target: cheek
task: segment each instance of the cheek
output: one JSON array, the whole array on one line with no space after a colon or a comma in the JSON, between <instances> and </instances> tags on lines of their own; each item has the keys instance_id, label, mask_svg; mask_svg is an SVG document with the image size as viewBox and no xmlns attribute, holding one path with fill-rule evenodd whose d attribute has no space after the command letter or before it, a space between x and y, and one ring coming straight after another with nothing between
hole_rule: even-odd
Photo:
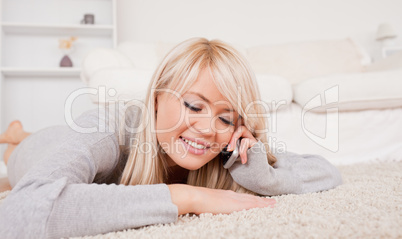
<instances>
[{"instance_id":1,"label":"cheek","mask_svg":"<svg viewBox=\"0 0 402 239\"><path fill-rule=\"evenodd\" d=\"M214 149L213 152L216 154L220 153L224 148L226 146L227 146L230 141L232 137L232 133L231 132L227 132L225 133L217 134L217 136Z\"/></svg>"},{"instance_id":2,"label":"cheek","mask_svg":"<svg viewBox=\"0 0 402 239\"><path fill-rule=\"evenodd\" d=\"M158 109L157 115L156 126L157 130L166 130L169 132L173 131L180 125L180 121L181 115L180 117L181 111L180 107L176 104L172 104L167 107L163 107L163 109Z\"/></svg>"}]
</instances>

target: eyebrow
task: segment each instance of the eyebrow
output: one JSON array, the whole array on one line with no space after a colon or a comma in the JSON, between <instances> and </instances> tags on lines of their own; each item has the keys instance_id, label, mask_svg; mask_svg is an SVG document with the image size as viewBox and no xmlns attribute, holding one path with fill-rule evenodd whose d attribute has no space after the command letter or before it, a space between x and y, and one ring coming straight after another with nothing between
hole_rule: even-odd
<instances>
[{"instance_id":1,"label":"eyebrow","mask_svg":"<svg viewBox=\"0 0 402 239\"><path fill-rule=\"evenodd\" d=\"M189 91L186 93L193 94L194 94L198 96L209 104L211 104L210 100L209 100L204 96L200 93L196 92ZM226 111L233 112L235 111L233 109L225 108L224 110Z\"/></svg>"}]
</instances>

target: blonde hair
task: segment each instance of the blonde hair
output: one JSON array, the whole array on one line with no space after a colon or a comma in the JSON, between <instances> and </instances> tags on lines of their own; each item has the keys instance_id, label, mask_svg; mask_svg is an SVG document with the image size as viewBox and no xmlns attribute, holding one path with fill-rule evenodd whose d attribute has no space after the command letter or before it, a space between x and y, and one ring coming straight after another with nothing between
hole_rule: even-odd
<instances>
[{"instance_id":1,"label":"blonde hair","mask_svg":"<svg viewBox=\"0 0 402 239\"><path fill-rule=\"evenodd\" d=\"M149 84L144 104L146 111L142 111L141 120L148 123L146 127L135 135L136 145L132 144L119 184L129 185L165 183L169 171L166 157L169 157L163 151L156 138L155 131L156 120L155 108L156 98L162 89L171 89L183 94L193 85L201 71L208 66L210 70L214 81L220 92L240 115L248 130L267 147L266 119L262 117L249 117L255 115L266 113L260 104L251 104L261 99L253 71L243 56L234 48L219 40L208 40L204 38L191 38L175 46L164 58L155 71ZM187 184L217 189L223 189L258 195L258 194L246 189L235 182L227 169L223 168L219 155L197 170L191 170L188 175ZM156 146L156 150L151 152L145 152L138 147L143 141ZM270 150L266 148L268 164L273 165L276 161L275 156L271 154ZM240 88L241 94L237 93Z\"/></svg>"}]
</instances>

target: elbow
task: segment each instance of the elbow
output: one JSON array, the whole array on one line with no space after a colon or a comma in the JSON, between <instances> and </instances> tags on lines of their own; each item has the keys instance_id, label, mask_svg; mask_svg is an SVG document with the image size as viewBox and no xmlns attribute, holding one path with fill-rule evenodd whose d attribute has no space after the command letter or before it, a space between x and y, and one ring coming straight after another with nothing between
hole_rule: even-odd
<instances>
[{"instance_id":1,"label":"elbow","mask_svg":"<svg viewBox=\"0 0 402 239\"><path fill-rule=\"evenodd\" d=\"M24 180L24 182L19 182L16 186L4 200L0 206L0 234L2 238L48 238L47 226L49 214L52 209L53 204L52 201L56 193L60 190L53 190L51 191L47 190L50 184L44 182L40 182L40 180ZM56 184L65 183L64 180L58 180L61 182L55 182Z\"/></svg>"},{"instance_id":2,"label":"elbow","mask_svg":"<svg viewBox=\"0 0 402 239\"><path fill-rule=\"evenodd\" d=\"M34 205L28 201L21 200L24 195L24 191L20 191L15 193L11 192L3 201L0 206L0 234L2 238L45 238L45 231L41 229L45 228L46 220L35 220L36 212L31 210L33 206L37 208L36 211L40 211L41 204ZM26 203L24 206L24 201Z\"/></svg>"}]
</instances>

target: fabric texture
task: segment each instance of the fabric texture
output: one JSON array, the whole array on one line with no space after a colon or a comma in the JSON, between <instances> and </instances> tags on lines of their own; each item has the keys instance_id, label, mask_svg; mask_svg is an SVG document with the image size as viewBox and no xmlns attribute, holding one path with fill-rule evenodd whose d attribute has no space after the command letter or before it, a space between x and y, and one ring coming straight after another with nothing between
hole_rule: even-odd
<instances>
[{"instance_id":1,"label":"fabric texture","mask_svg":"<svg viewBox=\"0 0 402 239\"><path fill-rule=\"evenodd\" d=\"M339 73L345 73L362 72L362 67L361 62L363 58L359 50L350 38L335 40L321 40L279 44L277 45L267 45L251 47L247 49L248 53L247 57L254 71L260 74L265 73L279 75L289 80L291 84L295 84L311 78L316 77Z\"/></svg>"},{"instance_id":2,"label":"fabric texture","mask_svg":"<svg viewBox=\"0 0 402 239\"><path fill-rule=\"evenodd\" d=\"M399 52L385 58L377 61L376 61L371 64L365 66L364 69L365 72L380 71L384 71L393 70L402 69L402 52Z\"/></svg>"},{"instance_id":3,"label":"fabric texture","mask_svg":"<svg viewBox=\"0 0 402 239\"><path fill-rule=\"evenodd\" d=\"M402 93L400 89L402 89L402 68L397 70L371 72L344 74L340 74L323 77L319 77L298 83L293 87L294 95L294 101L300 105L305 107L309 104L313 102L314 98L318 96L323 99L318 101L319 105L315 105L310 111L317 112L325 112L327 108L337 107L341 111L351 111L373 109L384 109L398 107L402 107ZM334 93L330 93L333 87L339 87Z\"/></svg>"},{"instance_id":4,"label":"fabric texture","mask_svg":"<svg viewBox=\"0 0 402 239\"><path fill-rule=\"evenodd\" d=\"M119 131L121 116L124 115L125 126L137 127L139 122L139 112L136 107L119 108L118 113L110 108L107 110L97 109L86 112L76 119L74 127L62 126L49 127L32 134L19 144L10 157L8 166L10 183L13 189L0 206L0 234L6 238L54 238L93 235L154 224L176 222L178 217L178 207L172 203L169 189L166 184L126 186L116 184L122 175L115 177L116 170L124 163L119 147L123 145L127 148L132 133L126 128L123 136ZM247 188L263 195L278 195L288 193L296 194L326 190L337 186L342 183L339 171L319 155L299 155L288 151L278 155L278 161L275 168L269 165L266 158L265 149L260 141L247 151L249 162L243 165L235 164L230 172L235 181ZM109 118L111 110L113 116Z\"/></svg>"},{"instance_id":5,"label":"fabric texture","mask_svg":"<svg viewBox=\"0 0 402 239\"><path fill-rule=\"evenodd\" d=\"M293 99L293 94L292 87L289 81L282 77L277 75L263 74L256 74L256 79L261 95L261 100L267 104L263 105L266 110L272 112L282 109L291 104Z\"/></svg>"},{"instance_id":6,"label":"fabric texture","mask_svg":"<svg viewBox=\"0 0 402 239\"><path fill-rule=\"evenodd\" d=\"M98 48L90 52L92 54L87 54L82 62L82 68L84 69L81 73L81 79L84 83L88 85L92 78L95 73L102 69L114 68L119 67L123 68L130 67L134 67L133 63L130 60L126 55L119 52L113 49L105 48Z\"/></svg>"}]
</instances>

